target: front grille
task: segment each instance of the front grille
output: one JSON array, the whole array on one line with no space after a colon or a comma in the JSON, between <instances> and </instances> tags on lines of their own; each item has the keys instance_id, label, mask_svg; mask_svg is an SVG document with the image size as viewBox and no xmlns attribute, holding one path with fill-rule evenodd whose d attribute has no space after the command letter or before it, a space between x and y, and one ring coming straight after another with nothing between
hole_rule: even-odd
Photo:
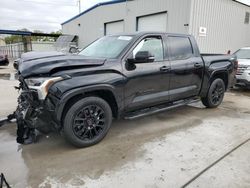
<instances>
[{"instance_id":1,"label":"front grille","mask_svg":"<svg viewBox=\"0 0 250 188\"><path fill-rule=\"evenodd\" d=\"M237 71L237 75L241 75L245 72L244 71L249 67L244 65L239 65Z\"/></svg>"}]
</instances>

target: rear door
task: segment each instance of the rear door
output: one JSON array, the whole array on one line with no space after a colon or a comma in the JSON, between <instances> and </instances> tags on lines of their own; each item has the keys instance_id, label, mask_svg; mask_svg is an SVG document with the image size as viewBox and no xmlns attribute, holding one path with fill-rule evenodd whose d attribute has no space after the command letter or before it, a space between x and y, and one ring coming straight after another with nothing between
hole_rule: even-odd
<instances>
[{"instance_id":1,"label":"rear door","mask_svg":"<svg viewBox=\"0 0 250 188\"><path fill-rule=\"evenodd\" d=\"M167 41L169 49L171 68L170 90L169 92L171 101L188 98L189 97L198 95L200 90L203 76L203 61L200 56L197 56L191 42L190 38L187 36L173 36L169 35Z\"/></svg>"}]
</instances>

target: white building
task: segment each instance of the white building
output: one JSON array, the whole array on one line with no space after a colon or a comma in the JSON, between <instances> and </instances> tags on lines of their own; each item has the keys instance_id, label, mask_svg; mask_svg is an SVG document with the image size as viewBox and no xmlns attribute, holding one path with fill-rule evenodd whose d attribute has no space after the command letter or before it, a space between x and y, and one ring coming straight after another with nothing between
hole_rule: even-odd
<instances>
[{"instance_id":1,"label":"white building","mask_svg":"<svg viewBox=\"0 0 250 188\"><path fill-rule=\"evenodd\" d=\"M224 53L228 50L234 51L244 46L250 46L250 6L233 0L126 0L117 0L98 4L65 22L62 25L63 34L79 35L79 46L83 47L100 37L111 34L122 33L132 33L138 31L159 31L190 34L194 35L203 53Z\"/></svg>"}]
</instances>

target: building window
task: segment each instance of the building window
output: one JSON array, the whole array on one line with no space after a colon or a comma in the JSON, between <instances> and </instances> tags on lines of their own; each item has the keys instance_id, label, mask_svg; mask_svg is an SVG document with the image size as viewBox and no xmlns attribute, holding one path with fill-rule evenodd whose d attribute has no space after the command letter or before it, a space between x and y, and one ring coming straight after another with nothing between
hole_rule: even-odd
<instances>
[{"instance_id":1,"label":"building window","mask_svg":"<svg viewBox=\"0 0 250 188\"><path fill-rule=\"evenodd\" d=\"M244 22L245 24L249 24L250 14L249 12L246 12L245 17L245 21Z\"/></svg>"}]
</instances>

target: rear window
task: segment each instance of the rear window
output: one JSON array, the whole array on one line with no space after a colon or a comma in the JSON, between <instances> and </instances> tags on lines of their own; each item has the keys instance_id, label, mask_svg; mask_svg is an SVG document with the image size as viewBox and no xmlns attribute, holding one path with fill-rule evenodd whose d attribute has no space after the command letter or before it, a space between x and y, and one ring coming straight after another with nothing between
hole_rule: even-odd
<instances>
[{"instance_id":1,"label":"rear window","mask_svg":"<svg viewBox=\"0 0 250 188\"><path fill-rule=\"evenodd\" d=\"M170 48L170 52L171 60L178 60L187 59L193 56L193 49L190 41L188 37L168 37L168 40Z\"/></svg>"}]
</instances>

